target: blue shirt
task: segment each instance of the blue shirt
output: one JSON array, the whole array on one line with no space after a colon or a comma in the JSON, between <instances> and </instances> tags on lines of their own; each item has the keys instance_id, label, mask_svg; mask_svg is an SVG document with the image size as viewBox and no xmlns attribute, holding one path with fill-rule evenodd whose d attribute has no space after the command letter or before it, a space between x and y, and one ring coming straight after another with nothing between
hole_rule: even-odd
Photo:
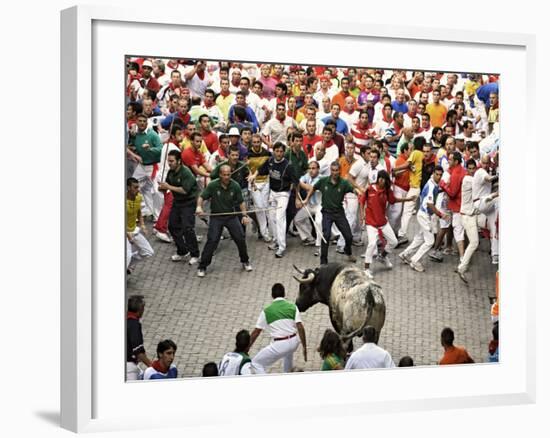
<instances>
[{"instance_id":1,"label":"blue shirt","mask_svg":"<svg viewBox=\"0 0 550 438\"><path fill-rule=\"evenodd\" d=\"M430 216L434 213L429 207L428 209L428 203L435 205L437 195L439 191L439 187L434 182L433 178L430 178L422 190L420 196L420 210Z\"/></svg>"},{"instance_id":2,"label":"blue shirt","mask_svg":"<svg viewBox=\"0 0 550 438\"><path fill-rule=\"evenodd\" d=\"M323 124L327 125L326 124L327 122L333 120L336 124L336 131L344 136L348 134L349 130L346 122L342 119L341 118L335 119L331 116L329 116L322 119Z\"/></svg>"},{"instance_id":3,"label":"blue shirt","mask_svg":"<svg viewBox=\"0 0 550 438\"><path fill-rule=\"evenodd\" d=\"M172 364L169 369L165 374L161 372L152 367L148 367L145 371L143 377L144 380L153 380L162 379L177 378L178 374L177 368Z\"/></svg>"},{"instance_id":4,"label":"blue shirt","mask_svg":"<svg viewBox=\"0 0 550 438\"><path fill-rule=\"evenodd\" d=\"M487 107L489 104L489 97L491 93L496 93L498 96L499 89L498 82L493 82L480 86L476 91L477 96Z\"/></svg>"},{"instance_id":5,"label":"blue shirt","mask_svg":"<svg viewBox=\"0 0 550 438\"><path fill-rule=\"evenodd\" d=\"M247 120L252 123L252 131L253 133L257 133L259 129L259 124L257 120L256 116L254 112L250 106L246 106L245 109L247 117ZM229 120L231 123L235 123L234 114L234 109L235 105L232 105L229 110L228 116Z\"/></svg>"},{"instance_id":6,"label":"blue shirt","mask_svg":"<svg viewBox=\"0 0 550 438\"><path fill-rule=\"evenodd\" d=\"M397 111L400 112L404 114L408 112L408 106L405 102L401 103L399 103L395 100L391 103L393 111Z\"/></svg>"}]
</instances>

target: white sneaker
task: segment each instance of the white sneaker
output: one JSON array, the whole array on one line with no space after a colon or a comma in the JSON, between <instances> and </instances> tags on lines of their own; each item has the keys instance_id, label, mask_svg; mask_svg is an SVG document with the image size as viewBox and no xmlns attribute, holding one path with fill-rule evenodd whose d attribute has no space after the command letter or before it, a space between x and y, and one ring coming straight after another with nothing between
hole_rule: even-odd
<instances>
[{"instance_id":1,"label":"white sneaker","mask_svg":"<svg viewBox=\"0 0 550 438\"><path fill-rule=\"evenodd\" d=\"M203 278L201 277L205 277L206 273L207 272L203 269L199 269L197 272L197 276Z\"/></svg>"},{"instance_id":2,"label":"white sneaker","mask_svg":"<svg viewBox=\"0 0 550 438\"><path fill-rule=\"evenodd\" d=\"M425 269L422 264L418 262L416 263L411 261L410 265L412 269L418 272L424 272L425 270Z\"/></svg>"},{"instance_id":3,"label":"white sneaker","mask_svg":"<svg viewBox=\"0 0 550 438\"><path fill-rule=\"evenodd\" d=\"M409 257L405 252L401 252L398 256L402 261L403 263L411 265L411 261Z\"/></svg>"},{"instance_id":4,"label":"white sneaker","mask_svg":"<svg viewBox=\"0 0 550 438\"><path fill-rule=\"evenodd\" d=\"M374 277L372 271L369 269L365 269L365 273L366 275L369 279L373 279Z\"/></svg>"},{"instance_id":5,"label":"white sneaker","mask_svg":"<svg viewBox=\"0 0 550 438\"><path fill-rule=\"evenodd\" d=\"M268 235L265 235L264 237L263 235L263 239L265 243L270 243L272 242L272 238Z\"/></svg>"},{"instance_id":6,"label":"white sneaker","mask_svg":"<svg viewBox=\"0 0 550 438\"><path fill-rule=\"evenodd\" d=\"M172 238L165 233L160 232L156 230L155 229L154 233L157 239L167 243L172 243Z\"/></svg>"},{"instance_id":7,"label":"white sneaker","mask_svg":"<svg viewBox=\"0 0 550 438\"><path fill-rule=\"evenodd\" d=\"M282 258L284 255L285 251L280 249L277 249L276 253L275 251L275 257L278 258Z\"/></svg>"},{"instance_id":8,"label":"white sneaker","mask_svg":"<svg viewBox=\"0 0 550 438\"><path fill-rule=\"evenodd\" d=\"M189 254L189 253L183 255L175 254L171 256L171 260L174 262L178 262L183 260L190 255Z\"/></svg>"},{"instance_id":9,"label":"white sneaker","mask_svg":"<svg viewBox=\"0 0 550 438\"><path fill-rule=\"evenodd\" d=\"M198 257L191 257L188 263L189 265L193 265L197 264L200 260L200 258Z\"/></svg>"},{"instance_id":10,"label":"white sneaker","mask_svg":"<svg viewBox=\"0 0 550 438\"><path fill-rule=\"evenodd\" d=\"M388 255L387 255L382 258L382 263L387 267L385 268L392 269L393 267L393 265L391 261L390 260Z\"/></svg>"},{"instance_id":11,"label":"white sneaker","mask_svg":"<svg viewBox=\"0 0 550 438\"><path fill-rule=\"evenodd\" d=\"M248 272L252 271L253 269L250 263L249 262L247 263L243 263L242 265L244 270Z\"/></svg>"}]
</instances>

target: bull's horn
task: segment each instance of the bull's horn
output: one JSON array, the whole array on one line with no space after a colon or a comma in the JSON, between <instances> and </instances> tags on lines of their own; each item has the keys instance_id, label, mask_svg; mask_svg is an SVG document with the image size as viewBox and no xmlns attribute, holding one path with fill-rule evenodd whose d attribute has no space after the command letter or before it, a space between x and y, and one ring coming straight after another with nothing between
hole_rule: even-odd
<instances>
[{"instance_id":1,"label":"bull's horn","mask_svg":"<svg viewBox=\"0 0 550 438\"><path fill-rule=\"evenodd\" d=\"M293 276L294 279L300 283L303 284L311 283L314 279L315 278L315 274L312 272L310 272L307 278L299 278L295 276Z\"/></svg>"},{"instance_id":2,"label":"bull's horn","mask_svg":"<svg viewBox=\"0 0 550 438\"><path fill-rule=\"evenodd\" d=\"M294 264L293 265L294 269L301 274L304 274L304 270L302 270L299 268Z\"/></svg>"}]
</instances>

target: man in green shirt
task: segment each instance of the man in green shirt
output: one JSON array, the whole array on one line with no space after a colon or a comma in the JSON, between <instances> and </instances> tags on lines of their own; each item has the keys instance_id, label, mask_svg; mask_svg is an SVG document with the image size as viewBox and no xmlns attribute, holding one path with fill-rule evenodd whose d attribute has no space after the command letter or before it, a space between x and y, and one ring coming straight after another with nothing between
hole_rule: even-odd
<instances>
[{"instance_id":1,"label":"man in green shirt","mask_svg":"<svg viewBox=\"0 0 550 438\"><path fill-rule=\"evenodd\" d=\"M322 193L322 199L321 204L323 240L321 244L321 257L320 261L321 265L328 263L328 242L330 241L332 224L334 223L344 238L345 242L344 252L347 256L349 261L353 263L357 260L352 254L352 233L349 223L346 218L343 203L344 198L347 193L351 193L355 190L350 182L340 177L340 165L338 161L334 161L330 168L331 176L320 178L313 186L307 185L308 192L304 203L306 204L313 193L316 189Z\"/></svg>"},{"instance_id":2,"label":"man in green shirt","mask_svg":"<svg viewBox=\"0 0 550 438\"><path fill-rule=\"evenodd\" d=\"M213 254L219 244L224 226L228 230L239 251L240 260L244 269L248 272L252 271L252 267L249 261L244 231L239 222L239 217L235 214L235 206L238 205L242 214L241 224L246 225L250 222L243 199L241 189L238 183L231 179L231 167L227 164L223 164L219 170L219 178L211 181L199 196L196 211L199 216L204 216L203 204L204 200L210 200L211 215L208 225L207 241L202 253L197 275L203 278L206 274L206 269L211 263Z\"/></svg>"},{"instance_id":3,"label":"man in green shirt","mask_svg":"<svg viewBox=\"0 0 550 438\"><path fill-rule=\"evenodd\" d=\"M136 124L137 126L137 132L129 137L129 144L127 150L127 155L129 159L137 163L137 164L132 176L138 180L140 184L140 191L143 195L143 199L146 207L143 211L144 216L153 215L155 220L159 217L163 202L163 197L160 195L153 182L154 165L160 162L160 158L163 145L158 134L152 129L147 130L148 119L146 115L142 113L137 116Z\"/></svg>"},{"instance_id":4,"label":"man in green shirt","mask_svg":"<svg viewBox=\"0 0 550 438\"><path fill-rule=\"evenodd\" d=\"M284 372L290 372L293 367L293 354L301 343L302 345L304 359L307 363L307 354L306 335L299 311L296 304L285 299L285 289L283 285L279 283L275 283L272 287L272 294L273 302L262 310L256 323L256 326L251 335L249 350L263 330L267 330L273 340L269 345L263 348L256 354L252 360L252 368L255 374L266 374L267 368L280 359L283 359L283 368Z\"/></svg>"},{"instance_id":5,"label":"man in green shirt","mask_svg":"<svg viewBox=\"0 0 550 438\"><path fill-rule=\"evenodd\" d=\"M198 190L196 178L189 169L181 161L181 154L179 150L173 150L168 153L167 162L170 169L166 177L166 182L159 183L159 191L171 190L174 199L170 215L168 228L172 236L177 248L177 253L171 256L171 261L178 262L190 255L189 265L197 264L199 257L199 250L195 230L195 215L196 199Z\"/></svg>"}]
</instances>

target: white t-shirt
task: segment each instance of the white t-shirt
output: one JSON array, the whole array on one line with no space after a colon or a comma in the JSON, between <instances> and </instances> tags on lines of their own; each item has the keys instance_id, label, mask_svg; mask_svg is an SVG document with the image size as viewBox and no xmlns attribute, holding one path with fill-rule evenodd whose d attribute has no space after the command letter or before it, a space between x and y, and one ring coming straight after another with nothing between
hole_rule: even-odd
<instances>
[{"instance_id":1,"label":"white t-shirt","mask_svg":"<svg viewBox=\"0 0 550 438\"><path fill-rule=\"evenodd\" d=\"M323 177L326 176L330 176L330 161L328 161L326 155L321 160L317 160L315 156L311 157L308 162L309 163L313 162L314 161L318 163L319 165L319 176Z\"/></svg>"},{"instance_id":2,"label":"white t-shirt","mask_svg":"<svg viewBox=\"0 0 550 438\"><path fill-rule=\"evenodd\" d=\"M355 178L355 181L358 186L363 188L366 187L367 182L369 179L370 169L370 165L367 161L366 163L363 158L360 158L352 165L349 171L350 175Z\"/></svg>"},{"instance_id":3,"label":"white t-shirt","mask_svg":"<svg viewBox=\"0 0 550 438\"><path fill-rule=\"evenodd\" d=\"M225 354L219 364L219 376L249 375L252 374L251 369L251 362L250 360L241 367L244 357L242 354L235 352L231 352Z\"/></svg>"},{"instance_id":4,"label":"white t-shirt","mask_svg":"<svg viewBox=\"0 0 550 438\"><path fill-rule=\"evenodd\" d=\"M202 99L204 96L205 90L212 84L212 80L208 72L205 69L204 74L204 78L201 80L196 72L190 79L186 81L186 86L189 88L191 96L194 97L198 96ZM189 72L195 67L190 67L185 70L184 74Z\"/></svg>"},{"instance_id":5,"label":"white t-shirt","mask_svg":"<svg viewBox=\"0 0 550 438\"><path fill-rule=\"evenodd\" d=\"M379 368L393 368L395 365L389 353L385 350L373 343L365 343L362 347L355 351L350 357L346 364L345 369L356 369Z\"/></svg>"}]
</instances>

